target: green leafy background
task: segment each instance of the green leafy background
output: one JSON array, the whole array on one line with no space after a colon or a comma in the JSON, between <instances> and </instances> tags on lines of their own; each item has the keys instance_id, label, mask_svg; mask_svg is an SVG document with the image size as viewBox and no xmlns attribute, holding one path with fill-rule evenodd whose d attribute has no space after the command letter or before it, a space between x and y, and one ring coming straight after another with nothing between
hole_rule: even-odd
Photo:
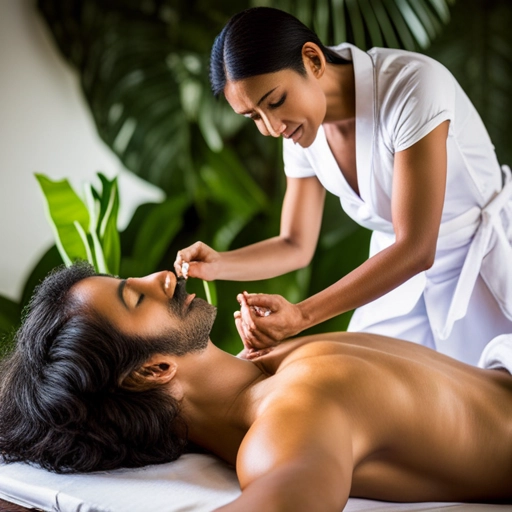
<instances>
[{"instance_id":1,"label":"green leafy background","mask_svg":"<svg viewBox=\"0 0 512 512\"><path fill-rule=\"evenodd\" d=\"M252 122L234 114L224 100L214 100L209 90L207 65L212 41L232 14L252 5L267 5L287 10L313 28L327 45L347 40L366 50L373 46L386 46L424 52L443 62L456 76L484 118L502 163L512 162L511 130L512 96L512 10L509 0L284 0L280 1L79 0L38 0L38 8L54 38L56 46L80 76L82 89L101 137L130 171L165 190L167 198L163 203L140 205L120 239L120 276L140 276L172 265L177 250L200 239L221 251L238 247L277 234L284 187L280 141L260 136ZM320 241L312 263L308 268L266 281L243 283L218 282L219 312L212 339L228 351L235 352L241 348L231 315L238 306L235 297L242 290L282 294L294 303L333 283L364 260L368 250L369 232L354 224L341 210L338 199L328 195ZM37 282L61 260L55 246L47 251L28 278L20 305L0 297L0 332L11 333L19 322L20 313ZM350 314L344 314L310 330L345 330ZM188 289L204 296L201 281L189 280Z\"/></svg>"}]
</instances>

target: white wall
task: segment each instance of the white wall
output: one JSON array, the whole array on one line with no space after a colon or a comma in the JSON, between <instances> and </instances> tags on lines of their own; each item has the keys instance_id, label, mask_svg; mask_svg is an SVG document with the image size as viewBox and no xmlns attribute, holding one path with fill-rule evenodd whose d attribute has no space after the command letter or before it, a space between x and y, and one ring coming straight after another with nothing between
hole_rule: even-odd
<instances>
[{"instance_id":1,"label":"white wall","mask_svg":"<svg viewBox=\"0 0 512 512\"><path fill-rule=\"evenodd\" d=\"M0 0L0 294L16 300L20 299L24 282L34 265L53 242L53 237L44 215L43 200L33 173L41 172L55 179L68 177L78 190L82 181L91 181L99 169L109 176L119 174L121 200L120 227L125 226L137 205L143 202L162 200L163 195L160 190L149 185L123 169L117 157L105 146L96 133L92 118L80 91L78 79L74 72L60 56L32 0Z\"/></svg>"}]
</instances>

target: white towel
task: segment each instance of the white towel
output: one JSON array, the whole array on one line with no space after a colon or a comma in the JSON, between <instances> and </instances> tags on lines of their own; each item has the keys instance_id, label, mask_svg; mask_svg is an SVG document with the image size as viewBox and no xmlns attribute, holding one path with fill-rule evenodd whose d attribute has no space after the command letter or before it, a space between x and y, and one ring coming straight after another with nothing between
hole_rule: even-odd
<instances>
[{"instance_id":1,"label":"white towel","mask_svg":"<svg viewBox=\"0 0 512 512\"><path fill-rule=\"evenodd\" d=\"M481 368L488 369L504 369L512 374L512 334L503 334L492 339L486 346L477 365Z\"/></svg>"}]
</instances>

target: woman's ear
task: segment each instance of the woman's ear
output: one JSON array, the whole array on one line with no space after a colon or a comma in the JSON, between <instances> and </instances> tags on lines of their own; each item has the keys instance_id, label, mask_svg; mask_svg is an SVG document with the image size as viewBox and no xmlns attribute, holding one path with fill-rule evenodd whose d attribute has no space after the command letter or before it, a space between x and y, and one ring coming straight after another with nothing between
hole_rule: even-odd
<instances>
[{"instance_id":1,"label":"woman's ear","mask_svg":"<svg viewBox=\"0 0 512 512\"><path fill-rule=\"evenodd\" d=\"M121 387L128 390L141 391L157 387L161 385L168 384L175 376L177 369L177 365L172 356L159 354L155 354L139 368L133 371L122 380Z\"/></svg>"},{"instance_id":2,"label":"woman's ear","mask_svg":"<svg viewBox=\"0 0 512 512\"><path fill-rule=\"evenodd\" d=\"M326 61L325 57L322 51L318 45L314 43L310 42L306 42L302 48L302 54L304 66L317 78L319 78L323 75L325 71Z\"/></svg>"}]
</instances>

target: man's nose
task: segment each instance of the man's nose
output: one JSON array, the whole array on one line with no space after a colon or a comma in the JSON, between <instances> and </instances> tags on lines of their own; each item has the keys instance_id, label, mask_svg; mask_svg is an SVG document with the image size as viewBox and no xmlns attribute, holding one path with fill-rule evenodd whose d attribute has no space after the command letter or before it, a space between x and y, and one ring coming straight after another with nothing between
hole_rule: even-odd
<instances>
[{"instance_id":1,"label":"man's nose","mask_svg":"<svg viewBox=\"0 0 512 512\"><path fill-rule=\"evenodd\" d=\"M172 272L165 271L161 271L143 277L135 278L128 278L126 281L126 286L130 287L137 292L157 298L164 298L165 295L168 298L172 298L176 284L176 278Z\"/></svg>"}]
</instances>

